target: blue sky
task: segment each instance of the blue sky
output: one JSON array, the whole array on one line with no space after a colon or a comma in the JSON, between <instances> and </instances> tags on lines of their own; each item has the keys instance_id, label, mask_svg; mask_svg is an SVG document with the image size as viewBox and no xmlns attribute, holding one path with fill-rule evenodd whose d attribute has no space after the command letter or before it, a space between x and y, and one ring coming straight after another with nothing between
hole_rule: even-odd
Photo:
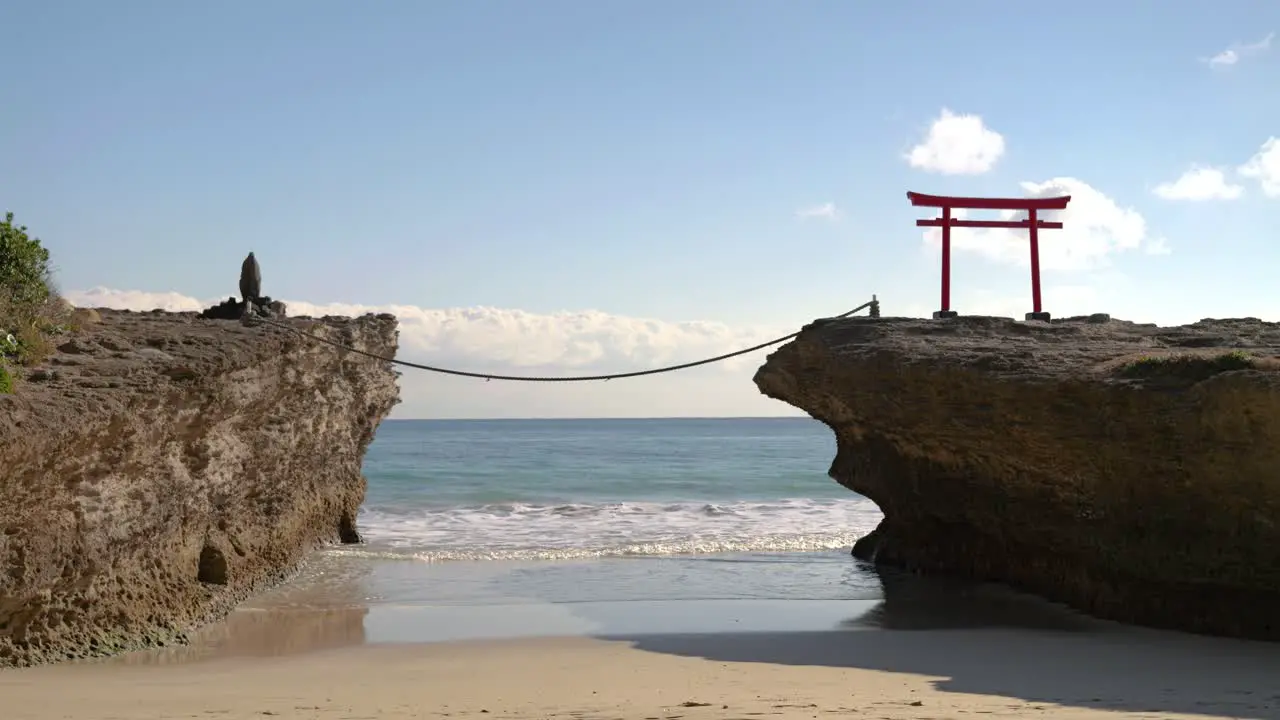
<instances>
[{"instance_id":1,"label":"blue sky","mask_svg":"<svg viewBox=\"0 0 1280 720\"><path fill-rule=\"evenodd\" d=\"M937 251L915 226L905 191L978 195L1072 192L1066 230L1046 233L1045 308L1058 315L1098 311L1161 324L1237 314L1280 319L1273 275L1280 252L1280 175L1280 104L1279 5L1259 2L1176 3L846 2L387 1L47 2L4 5L0 23L11 29L0 49L0 204L41 237L54 255L62 288L86 304L181 307L235 294L239 260L252 248L262 262L266 294L317 306L395 307L404 320L404 358L528 372L592 372L711 354L839 312L878 293L887 314L924 315L937 307ZM631 385L530 388L406 376L403 416L776 414L791 409L758 396L749 379L762 354L736 366ZM1017 238L973 235L957 240L952 304L961 312L1020 314L1031 309L1023 246ZM1195 166L1205 170L1171 193L1168 186Z\"/></svg>"}]
</instances>

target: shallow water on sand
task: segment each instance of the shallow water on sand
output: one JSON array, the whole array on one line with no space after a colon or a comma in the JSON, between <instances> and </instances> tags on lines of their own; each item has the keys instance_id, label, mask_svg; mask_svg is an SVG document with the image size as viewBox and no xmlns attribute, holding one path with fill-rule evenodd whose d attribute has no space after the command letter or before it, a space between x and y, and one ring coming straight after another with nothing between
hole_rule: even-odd
<instances>
[{"instance_id":1,"label":"shallow water on sand","mask_svg":"<svg viewBox=\"0 0 1280 720\"><path fill-rule=\"evenodd\" d=\"M699 596L698 587L729 587L723 575L698 582L705 559L672 558L662 562L603 559L544 562L405 563L320 552L291 583L246 601L227 621L201 630L189 645L130 654L110 661L131 664L166 664L240 656L282 656L359 645L559 636L636 637L677 634L810 633L938 629L1020 628L1061 633L1096 632L1111 626L1055 605L996 586L922 578L904 574L878 574L843 553L801 565L823 567L828 577L841 577L824 597L800 598L785 592L770 592L768 584L740 580L741 593L719 597ZM735 574L736 566L791 563L760 559L724 562ZM770 576L785 590L786 571Z\"/></svg>"}]
</instances>

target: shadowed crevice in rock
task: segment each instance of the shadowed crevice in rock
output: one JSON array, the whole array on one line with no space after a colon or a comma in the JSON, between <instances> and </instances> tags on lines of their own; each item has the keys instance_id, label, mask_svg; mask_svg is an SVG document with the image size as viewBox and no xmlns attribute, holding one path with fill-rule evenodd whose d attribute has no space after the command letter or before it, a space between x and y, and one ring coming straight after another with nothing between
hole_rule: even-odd
<instances>
[{"instance_id":1,"label":"shadowed crevice in rock","mask_svg":"<svg viewBox=\"0 0 1280 720\"><path fill-rule=\"evenodd\" d=\"M1207 321L1177 328L1072 319L1050 323L1022 323L1003 318L963 317L944 321L891 318L846 320L814 324L769 356L754 378L763 393L803 409L832 428L838 445L830 477L879 505L885 517L878 529L855 544L854 555L883 565L1006 583L1111 619L1170 628L1280 640L1280 468L1280 327L1252 319Z\"/></svg>"},{"instance_id":2,"label":"shadowed crevice in rock","mask_svg":"<svg viewBox=\"0 0 1280 720\"><path fill-rule=\"evenodd\" d=\"M217 548L206 544L202 549L200 555L197 576L197 581L217 585L226 585L228 581L228 567L225 555Z\"/></svg>"},{"instance_id":3,"label":"shadowed crevice in rock","mask_svg":"<svg viewBox=\"0 0 1280 720\"><path fill-rule=\"evenodd\" d=\"M362 538L357 528L354 513L344 510L339 519L338 531L339 541L343 544L358 544L362 542Z\"/></svg>"}]
</instances>

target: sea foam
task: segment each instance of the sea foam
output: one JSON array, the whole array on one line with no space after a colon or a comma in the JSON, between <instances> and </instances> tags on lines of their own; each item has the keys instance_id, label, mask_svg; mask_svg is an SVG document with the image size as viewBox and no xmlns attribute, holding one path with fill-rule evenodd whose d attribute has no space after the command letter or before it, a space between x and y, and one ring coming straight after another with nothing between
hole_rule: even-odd
<instances>
[{"instance_id":1,"label":"sea foam","mask_svg":"<svg viewBox=\"0 0 1280 720\"><path fill-rule=\"evenodd\" d=\"M497 503L472 506L399 508L377 507L364 510L359 518L367 545L344 548L344 553L435 562L462 560L524 560L762 552L820 551L847 547L875 527L883 515L873 503L861 498L840 499L788 499L747 502L631 502L551 504Z\"/></svg>"}]
</instances>

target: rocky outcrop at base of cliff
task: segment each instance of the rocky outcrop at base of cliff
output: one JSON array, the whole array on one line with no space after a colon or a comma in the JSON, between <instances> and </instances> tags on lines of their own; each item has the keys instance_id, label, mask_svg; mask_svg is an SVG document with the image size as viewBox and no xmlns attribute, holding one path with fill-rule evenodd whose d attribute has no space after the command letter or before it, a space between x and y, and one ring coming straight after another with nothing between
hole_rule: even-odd
<instances>
[{"instance_id":1,"label":"rocky outcrop at base of cliff","mask_svg":"<svg viewBox=\"0 0 1280 720\"><path fill-rule=\"evenodd\" d=\"M43 367L27 374L14 395L0 396L0 665L20 665L107 654L181 640L187 631L226 612L249 593L286 575L309 550L325 542L358 542L355 518L366 489L360 466L377 427L398 401L397 376L389 364L303 337L309 334L389 358L397 348L396 319L389 315L284 321L298 331L199 318L193 313L98 311L102 321L66 338Z\"/></svg>"},{"instance_id":2,"label":"rocky outcrop at base of cliff","mask_svg":"<svg viewBox=\"0 0 1280 720\"><path fill-rule=\"evenodd\" d=\"M855 547L855 554L888 565L1002 582L1110 619L1161 627L1280 640L1280 325L1251 319L1210 320L1175 328L1084 318L1044 323L985 317L944 320L856 319L813 323L769 357L754 378L762 393L801 408L833 429L838 445L830 476L881 506L883 523Z\"/></svg>"}]
</instances>

